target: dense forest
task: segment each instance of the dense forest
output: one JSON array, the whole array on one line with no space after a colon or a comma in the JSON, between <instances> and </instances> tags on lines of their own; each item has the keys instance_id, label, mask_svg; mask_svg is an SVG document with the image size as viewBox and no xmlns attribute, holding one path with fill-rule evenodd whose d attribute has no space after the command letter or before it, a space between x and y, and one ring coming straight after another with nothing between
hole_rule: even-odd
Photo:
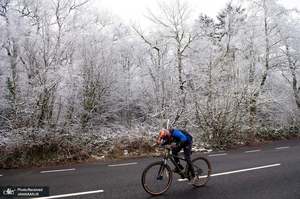
<instances>
[{"instance_id":1,"label":"dense forest","mask_svg":"<svg viewBox=\"0 0 300 199\"><path fill-rule=\"evenodd\" d=\"M229 2L214 19L199 12L196 19L192 18L190 6L187 1L178 0L161 2L158 10L149 10L146 17L152 24L151 28L145 30L139 24L129 25L113 15L95 8L93 1L83 0L0 0L0 167L13 167L57 161L82 160L92 157L121 155L124 149L137 154L151 152L151 145L159 129L169 126L188 129L193 134L195 146L203 146L211 148L224 148L253 143L264 140L287 138L300 135L300 11L283 7L275 0L250 0L237 3Z\"/></svg>"}]
</instances>

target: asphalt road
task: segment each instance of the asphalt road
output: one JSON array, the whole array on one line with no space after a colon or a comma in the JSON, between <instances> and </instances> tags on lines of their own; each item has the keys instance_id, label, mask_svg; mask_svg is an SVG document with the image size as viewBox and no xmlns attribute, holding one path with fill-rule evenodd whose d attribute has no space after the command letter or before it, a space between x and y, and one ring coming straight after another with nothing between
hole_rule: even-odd
<instances>
[{"instance_id":1,"label":"asphalt road","mask_svg":"<svg viewBox=\"0 0 300 199\"><path fill-rule=\"evenodd\" d=\"M211 162L213 169L213 176L205 187L199 188L194 188L189 184L185 182L179 182L175 179L172 184L171 188L163 195L154 198L163 199L198 199L202 198L209 199L300 199L300 140L291 140L289 141L281 141L256 147L246 148L231 151L215 152L207 154L201 154L208 157ZM141 185L141 175L144 168L149 164L158 159L154 158L137 159L111 162L100 162L59 167L17 170L0 170L0 186L48 186L50 189L50 196L43 199L51 198L98 199L147 199L152 197L145 192ZM200 154L193 154L194 158Z\"/></svg>"}]
</instances>

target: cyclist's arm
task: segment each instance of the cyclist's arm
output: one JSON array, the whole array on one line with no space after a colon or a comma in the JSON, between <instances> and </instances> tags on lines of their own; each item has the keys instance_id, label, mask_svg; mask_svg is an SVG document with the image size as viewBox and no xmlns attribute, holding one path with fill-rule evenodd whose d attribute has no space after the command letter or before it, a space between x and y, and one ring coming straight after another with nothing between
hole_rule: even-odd
<instances>
[{"instance_id":1,"label":"cyclist's arm","mask_svg":"<svg viewBox=\"0 0 300 199\"><path fill-rule=\"evenodd\" d=\"M160 146L164 146L169 144L171 143L167 140L158 138L160 139L157 140L157 144Z\"/></svg>"}]
</instances>

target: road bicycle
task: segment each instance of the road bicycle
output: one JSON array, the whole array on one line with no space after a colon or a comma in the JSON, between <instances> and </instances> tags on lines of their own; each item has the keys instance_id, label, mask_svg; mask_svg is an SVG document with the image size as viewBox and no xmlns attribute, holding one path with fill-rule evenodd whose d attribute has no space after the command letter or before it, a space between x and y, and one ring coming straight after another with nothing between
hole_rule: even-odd
<instances>
[{"instance_id":1,"label":"road bicycle","mask_svg":"<svg viewBox=\"0 0 300 199\"><path fill-rule=\"evenodd\" d=\"M186 159L172 154L171 146L168 145L163 147L164 149L163 159L160 161L154 162L145 168L142 174L142 185L145 191L150 194L154 196L163 194L170 188L173 178L174 169L171 169L170 162L174 165L175 170L179 171L180 167L174 159L175 156L186 163ZM184 169L180 172L175 172L184 180L189 180L194 187L201 187L206 185L208 181L212 171L211 165L208 159L204 157L197 157L192 160L192 165L194 169L196 178L192 177L190 170L187 163Z\"/></svg>"}]
</instances>

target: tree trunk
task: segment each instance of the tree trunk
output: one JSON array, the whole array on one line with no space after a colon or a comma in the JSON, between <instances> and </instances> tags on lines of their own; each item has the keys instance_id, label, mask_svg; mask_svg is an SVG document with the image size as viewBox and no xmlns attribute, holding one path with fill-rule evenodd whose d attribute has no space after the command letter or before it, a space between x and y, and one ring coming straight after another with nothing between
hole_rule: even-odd
<instances>
[{"instance_id":1,"label":"tree trunk","mask_svg":"<svg viewBox=\"0 0 300 199\"><path fill-rule=\"evenodd\" d=\"M296 62L294 61L293 60L291 56L289 46L286 41L286 46L285 44L286 49L286 53L288 61L289 68L291 72L292 76L292 86L295 100L297 107L299 110L300 112L300 86L298 86L298 84L296 72Z\"/></svg>"},{"instance_id":2,"label":"tree trunk","mask_svg":"<svg viewBox=\"0 0 300 199\"><path fill-rule=\"evenodd\" d=\"M253 137L256 133L256 120L257 108L256 106L257 98L256 96L250 93L249 106L249 122L250 130L249 135L250 139L254 139L250 137ZM250 92L252 92L254 88L255 74L255 67L256 63L255 60L254 47L253 36L254 38L253 34L251 38L250 49L250 61L249 76L249 80Z\"/></svg>"},{"instance_id":3,"label":"tree trunk","mask_svg":"<svg viewBox=\"0 0 300 199\"><path fill-rule=\"evenodd\" d=\"M249 142L253 142L255 138L257 121L256 115L257 117L257 101L265 85L270 67L270 46L269 35L268 16L268 12L266 2L265 0L263 1L264 17L264 27L265 47L265 52L264 67L265 69L261 78L260 84L258 89L251 95L250 100L249 110L250 116L250 131L248 137ZM249 80L250 85L253 85L254 81L255 71L255 64L254 60L255 60L254 54L253 43L251 45L251 50L250 55L252 56L251 59L250 69Z\"/></svg>"},{"instance_id":4,"label":"tree trunk","mask_svg":"<svg viewBox=\"0 0 300 199\"><path fill-rule=\"evenodd\" d=\"M18 120L18 101L17 97L18 93L18 84L17 86L18 78L17 68L18 58L18 46L15 40L16 39L11 36L10 28L11 29L9 20L8 16L4 15L4 16L6 24L6 29L7 47L5 44L4 47L5 48L8 58L9 56L10 69L10 73L11 71L10 77L7 78L7 86L9 93L8 100L10 104L13 114L13 120Z\"/></svg>"}]
</instances>

